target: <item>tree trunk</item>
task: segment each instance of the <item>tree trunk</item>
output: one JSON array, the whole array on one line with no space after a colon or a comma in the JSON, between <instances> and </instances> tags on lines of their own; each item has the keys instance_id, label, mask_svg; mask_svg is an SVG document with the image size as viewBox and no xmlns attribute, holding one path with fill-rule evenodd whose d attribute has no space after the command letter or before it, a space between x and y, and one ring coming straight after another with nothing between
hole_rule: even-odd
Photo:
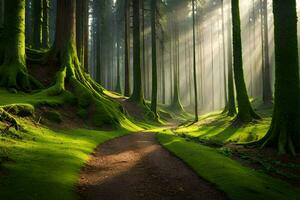
<instances>
[{"instance_id":1,"label":"tree trunk","mask_svg":"<svg viewBox=\"0 0 300 200\"><path fill-rule=\"evenodd\" d=\"M1 0L0 3L0 28L3 28L4 24L4 0ZM29 3L25 4L28 5L28 4Z\"/></svg>"},{"instance_id":2,"label":"tree trunk","mask_svg":"<svg viewBox=\"0 0 300 200\"><path fill-rule=\"evenodd\" d=\"M129 29L130 23L129 16L130 4L130 0L125 0L124 15L125 22L124 23L124 29L125 35L124 33L125 40L124 38L125 46L124 44L125 52L124 50L125 56L125 90L124 92L125 96L130 96L130 68L130 38Z\"/></svg>"},{"instance_id":3,"label":"tree trunk","mask_svg":"<svg viewBox=\"0 0 300 200\"><path fill-rule=\"evenodd\" d=\"M151 105L151 109L155 116L157 117L157 89L158 91L157 84L157 63L156 42L157 44L156 37L156 6L156 0L151 0L151 28L152 46L152 92Z\"/></svg>"},{"instance_id":4,"label":"tree trunk","mask_svg":"<svg viewBox=\"0 0 300 200\"><path fill-rule=\"evenodd\" d=\"M180 66L179 59L179 28L178 19L176 19L175 14L174 12L173 14L174 20L173 24L174 28L173 33L174 31L174 43L173 48L174 46L173 57L174 62L173 65L174 65L173 74L174 81L173 82L173 95L171 107L177 112L182 112L183 110L183 108L180 99L180 89L179 69L179 64Z\"/></svg>"},{"instance_id":5,"label":"tree trunk","mask_svg":"<svg viewBox=\"0 0 300 200\"><path fill-rule=\"evenodd\" d=\"M43 3L42 10L43 8L42 15L43 13L42 18L43 16L42 21L42 47L45 48L49 48L49 7L50 9L49 4L49 0L43 0Z\"/></svg>"},{"instance_id":6,"label":"tree trunk","mask_svg":"<svg viewBox=\"0 0 300 200\"><path fill-rule=\"evenodd\" d=\"M232 47L232 26L230 20L229 21L228 19L227 28L228 31L227 36L228 43L227 50L227 61L228 65L227 72L228 86L227 84L228 90L228 102L226 107L224 111L227 112L228 116L233 116L237 113L236 108L235 97L234 86L233 67L233 62L232 58L233 58L232 52L233 54ZM230 14L228 17L230 18Z\"/></svg>"},{"instance_id":7,"label":"tree trunk","mask_svg":"<svg viewBox=\"0 0 300 200\"><path fill-rule=\"evenodd\" d=\"M195 122L198 122L198 94L197 83L197 79L196 62L196 51L195 28L195 0L192 1L193 13L193 68L194 82L195 103Z\"/></svg>"},{"instance_id":8,"label":"tree trunk","mask_svg":"<svg viewBox=\"0 0 300 200\"><path fill-rule=\"evenodd\" d=\"M263 0L263 23L263 31L264 35L263 40L264 41L263 48L264 54L263 77L263 103L266 104L272 104L273 96L271 85L271 74L270 70L269 51L269 35L268 16L268 0Z\"/></svg>"},{"instance_id":9,"label":"tree trunk","mask_svg":"<svg viewBox=\"0 0 300 200\"><path fill-rule=\"evenodd\" d=\"M232 58L233 58L232 53L232 46L231 29L231 25L229 22L229 26L228 31L229 29L228 38L228 56L227 54L228 60L228 70L227 74L228 78L228 106L227 104L228 110L228 116L233 116L237 113L236 108L235 98L234 85L233 69L233 65Z\"/></svg>"},{"instance_id":10,"label":"tree trunk","mask_svg":"<svg viewBox=\"0 0 300 200\"><path fill-rule=\"evenodd\" d=\"M11 90L15 92L15 89L26 90L30 89L30 81L34 80L28 75L26 66L25 53L25 0L5 0L5 13L3 38L0 45L3 49L3 60L2 64L0 67L0 86L6 87Z\"/></svg>"},{"instance_id":11,"label":"tree trunk","mask_svg":"<svg viewBox=\"0 0 300 200\"><path fill-rule=\"evenodd\" d=\"M235 79L235 83L237 96L238 108L238 114L236 120L236 122L242 123L246 123L250 122L254 119L260 119L260 118L254 111L250 103L248 95L244 78L243 66L242 51L241 33L240 22L239 4L239 0L231 0L232 4L232 20L233 28L232 26L233 32L233 64Z\"/></svg>"},{"instance_id":12,"label":"tree trunk","mask_svg":"<svg viewBox=\"0 0 300 200\"><path fill-rule=\"evenodd\" d=\"M76 1L70 0L57 0L57 16L55 40L52 50L50 52L50 59L55 59L58 64L60 64L60 69L57 73L56 78L56 83L51 87L42 92L48 95L58 95L65 91L65 89L69 90L77 99L79 111L77 111L81 114L86 112L86 116L90 116L95 126L101 126L106 124L121 125L128 123L132 125L126 118L122 112L118 103L110 101L103 93L103 88L83 72L77 55L76 40ZM67 83L68 88L64 88ZM88 113L91 109L92 113Z\"/></svg>"},{"instance_id":13,"label":"tree trunk","mask_svg":"<svg viewBox=\"0 0 300 200\"><path fill-rule=\"evenodd\" d=\"M121 84L121 80L120 65L120 36L118 32L116 37L117 49L117 57L116 55L117 63L117 77L116 92L120 93L121 95L122 93Z\"/></svg>"},{"instance_id":14,"label":"tree trunk","mask_svg":"<svg viewBox=\"0 0 300 200\"><path fill-rule=\"evenodd\" d=\"M299 64L297 40L297 23L296 0L289 0L288 2L279 0L273 0L274 25L275 47L275 60L276 64L275 73L275 100L273 116L271 126L266 136L261 141L264 142L264 146L270 146L277 147L280 154L288 152L295 154L300 152L300 103L299 70Z\"/></svg>"},{"instance_id":15,"label":"tree trunk","mask_svg":"<svg viewBox=\"0 0 300 200\"><path fill-rule=\"evenodd\" d=\"M43 0L34 0L32 1L33 5L32 7L33 11L33 22L32 47L35 49L40 49L42 46L42 36L43 18Z\"/></svg>"},{"instance_id":16,"label":"tree trunk","mask_svg":"<svg viewBox=\"0 0 300 200\"><path fill-rule=\"evenodd\" d=\"M144 97L142 84L141 75L141 61L140 34L140 0L134 0L132 1L133 5L133 67L134 73L133 71L134 85L133 92L130 98L131 101L142 104L144 103Z\"/></svg>"},{"instance_id":17,"label":"tree trunk","mask_svg":"<svg viewBox=\"0 0 300 200\"><path fill-rule=\"evenodd\" d=\"M227 87L228 83L227 85L226 68L226 52L225 35L225 21L224 4L224 0L221 0L221 7L222 25L222 48L223 56L223 69L224 87L224 94L225 110L228 111L228 100Z\"/></svg>"},{"instance_id":18,"label":"tree trunk","mask_svg":"<svg viewBox=\"0 0 300 200\"><path fill-rule=\"evenodd\" d=\"M25 29L25 35L26 45L30 47L32 43L32 2L31 0L27 0L26 3L26 7L25 14L26 12L25 21L26 26ZM5 3L3 2L5 1L1 0L2 3ZM1 28L3 25L3 23L0 24L2 24ZM3 5L4 7L4 4ZM4 12L3 13L4 15ZM4 21L4 18L3 19Z\"/></svg>"}]
</instances>

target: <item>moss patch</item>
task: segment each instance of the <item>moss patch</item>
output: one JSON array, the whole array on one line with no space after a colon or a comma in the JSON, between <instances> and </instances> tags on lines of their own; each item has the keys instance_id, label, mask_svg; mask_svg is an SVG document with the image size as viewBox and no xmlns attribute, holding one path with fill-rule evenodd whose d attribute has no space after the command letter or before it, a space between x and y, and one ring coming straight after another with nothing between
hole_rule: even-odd
<instances>
[{"instance_id":1,"label":"moss patch","mask_svg":"<svg viewBox=\"0 0 300 200\"><path fill-rule=\"evenodd\" d=\"M78 180L80 169L96 146L106 141L126 134L127 130L103 131L98 131L83 129L79 129L63 131L54 131L45 127L36 126L35 124L21 119L25 131L19 132L14 131L7 135L0 135L0 154L6 154L0 157L8 157L10 161L7 162L3 161L1 168L5 169L6 173L0 176L0 199L23 200L31 199L54 200L52 199L61 200L75 199L74 186ZM21 137L11 137L18 134Z\"/></svg>"},{"instance_id":2,"label":"moss patch","mask_svg":"<svg viewBox=\"0 0 300 200\"><path fill-rule=\"evenodd\" d=\"M170 133L159 133L157 136L160 143L194 169L197 174L212 183L216 185L217 188L225 192L230 199L237 200L254 200L252 199L261 200L271 199L276 200L289 199L293 200L300 199L300 190L280 180L275 179L267 175L243 166L239 163L221 154L215 149L191 142L189 142L180 137L176 137Z\"/></svg>"}]
</instances>

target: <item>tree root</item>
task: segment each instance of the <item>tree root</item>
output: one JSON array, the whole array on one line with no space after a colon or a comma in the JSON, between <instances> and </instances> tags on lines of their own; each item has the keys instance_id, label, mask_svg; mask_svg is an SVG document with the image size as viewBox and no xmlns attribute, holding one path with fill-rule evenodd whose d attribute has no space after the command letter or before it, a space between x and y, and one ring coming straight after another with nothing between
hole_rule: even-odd
<instances>
[{"instance_id":1,"label":"tree root","mask_svg":"<svg viewBox=\"0 0 300 200\"><path fill-rule=\"evenodd\" d=\"M7 125L7 127L3 130L1 131L4 133L8 132L10 128L15 128L16 131L20 130L21 126L17 121L16 119L3 109L1 107L0 110L0 120L1 122L5 122Z\"/></svg>"}]
</instances>

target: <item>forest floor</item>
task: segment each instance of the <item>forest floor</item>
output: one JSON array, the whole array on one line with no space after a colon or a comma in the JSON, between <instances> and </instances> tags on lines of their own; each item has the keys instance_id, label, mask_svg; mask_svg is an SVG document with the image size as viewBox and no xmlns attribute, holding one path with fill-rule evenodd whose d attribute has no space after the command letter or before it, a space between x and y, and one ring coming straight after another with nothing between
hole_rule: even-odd
<instances>
[{"instance_id":1,"label":"forest floor","mask_svg":"<svg viewBox=\"0 0 300 200\"><path fill-rule=\"evenodd\" d=\"M67 94L51 98L37 94L28 95L23 93L13 94L0 89L0 108L13 109L25 106L29 109L33 108L33 116L24 117L12 115L23 125L22 130L18 131L11 128L8 132L2 132L7 124L0 122L0 199L19 200L35 199L44 200L100 199L166 199L228 199L239 200L266 199L279 200L283 199L296 200L300 199L300 163L299 157L277 157L276 152L262 151L256 148L245 148L235 143L241 143L261 138L268 128L271 120L271 108L258 108L263 120L240 127L231 126L232 119L218 113L211 113L201 116L199 123L193 124L181 122L188 120L189 114L179 116L163 107L161 113L163 124L154 123L145 118L141 107L137 107L127 101L126 98L111 94L111 98L121 102L129 114L129 118L138 126L143 128L135 130L120 128L106 127L101 129L92 127L90 123L78 118L74 109L66 104ZM171 124L165 120L171 117Z\"/></svg>"},{"instance_id":2,"label":"forest floor","mask_svg":"<svg viewBox=\"0 0 300 200\"><path fill-rule=\"evenodd\" d=\"M111 141L100 146L92 156L88 163L83 169L81 173L81 177L78 188L79 199L83 199L94 200L98 199L105 200L136 200L140 199L149 200L155 200L168 199L181 200L185 199L194 200L207 200L226 199L225 194L215 189L212 185L200 178L189 168L181 161L159 145L155 137L155 133L135 133Z\"/></svg>"}]
</instances>

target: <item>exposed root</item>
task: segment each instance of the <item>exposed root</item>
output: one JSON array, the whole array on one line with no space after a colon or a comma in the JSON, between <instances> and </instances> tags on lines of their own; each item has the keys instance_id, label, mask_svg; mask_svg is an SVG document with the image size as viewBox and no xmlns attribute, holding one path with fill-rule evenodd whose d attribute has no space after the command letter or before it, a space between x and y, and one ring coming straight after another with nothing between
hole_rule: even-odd
<instances>
[{"instance_id":1,"label":"exposed root","mask_svg":"<svg viewBox=\"0 0 300 200\"><path fill-rule=\"evenodd\" d=\"M10 128L14 127L16 131L20 130L20 126L21 127L19 123L18 123L16 119L7 112L4 109L0 108L0 120L1 122L5 122L7 125L7 127L3 130L1 131L4 133L8 132Z\"/></svg>"}]
</instances>

